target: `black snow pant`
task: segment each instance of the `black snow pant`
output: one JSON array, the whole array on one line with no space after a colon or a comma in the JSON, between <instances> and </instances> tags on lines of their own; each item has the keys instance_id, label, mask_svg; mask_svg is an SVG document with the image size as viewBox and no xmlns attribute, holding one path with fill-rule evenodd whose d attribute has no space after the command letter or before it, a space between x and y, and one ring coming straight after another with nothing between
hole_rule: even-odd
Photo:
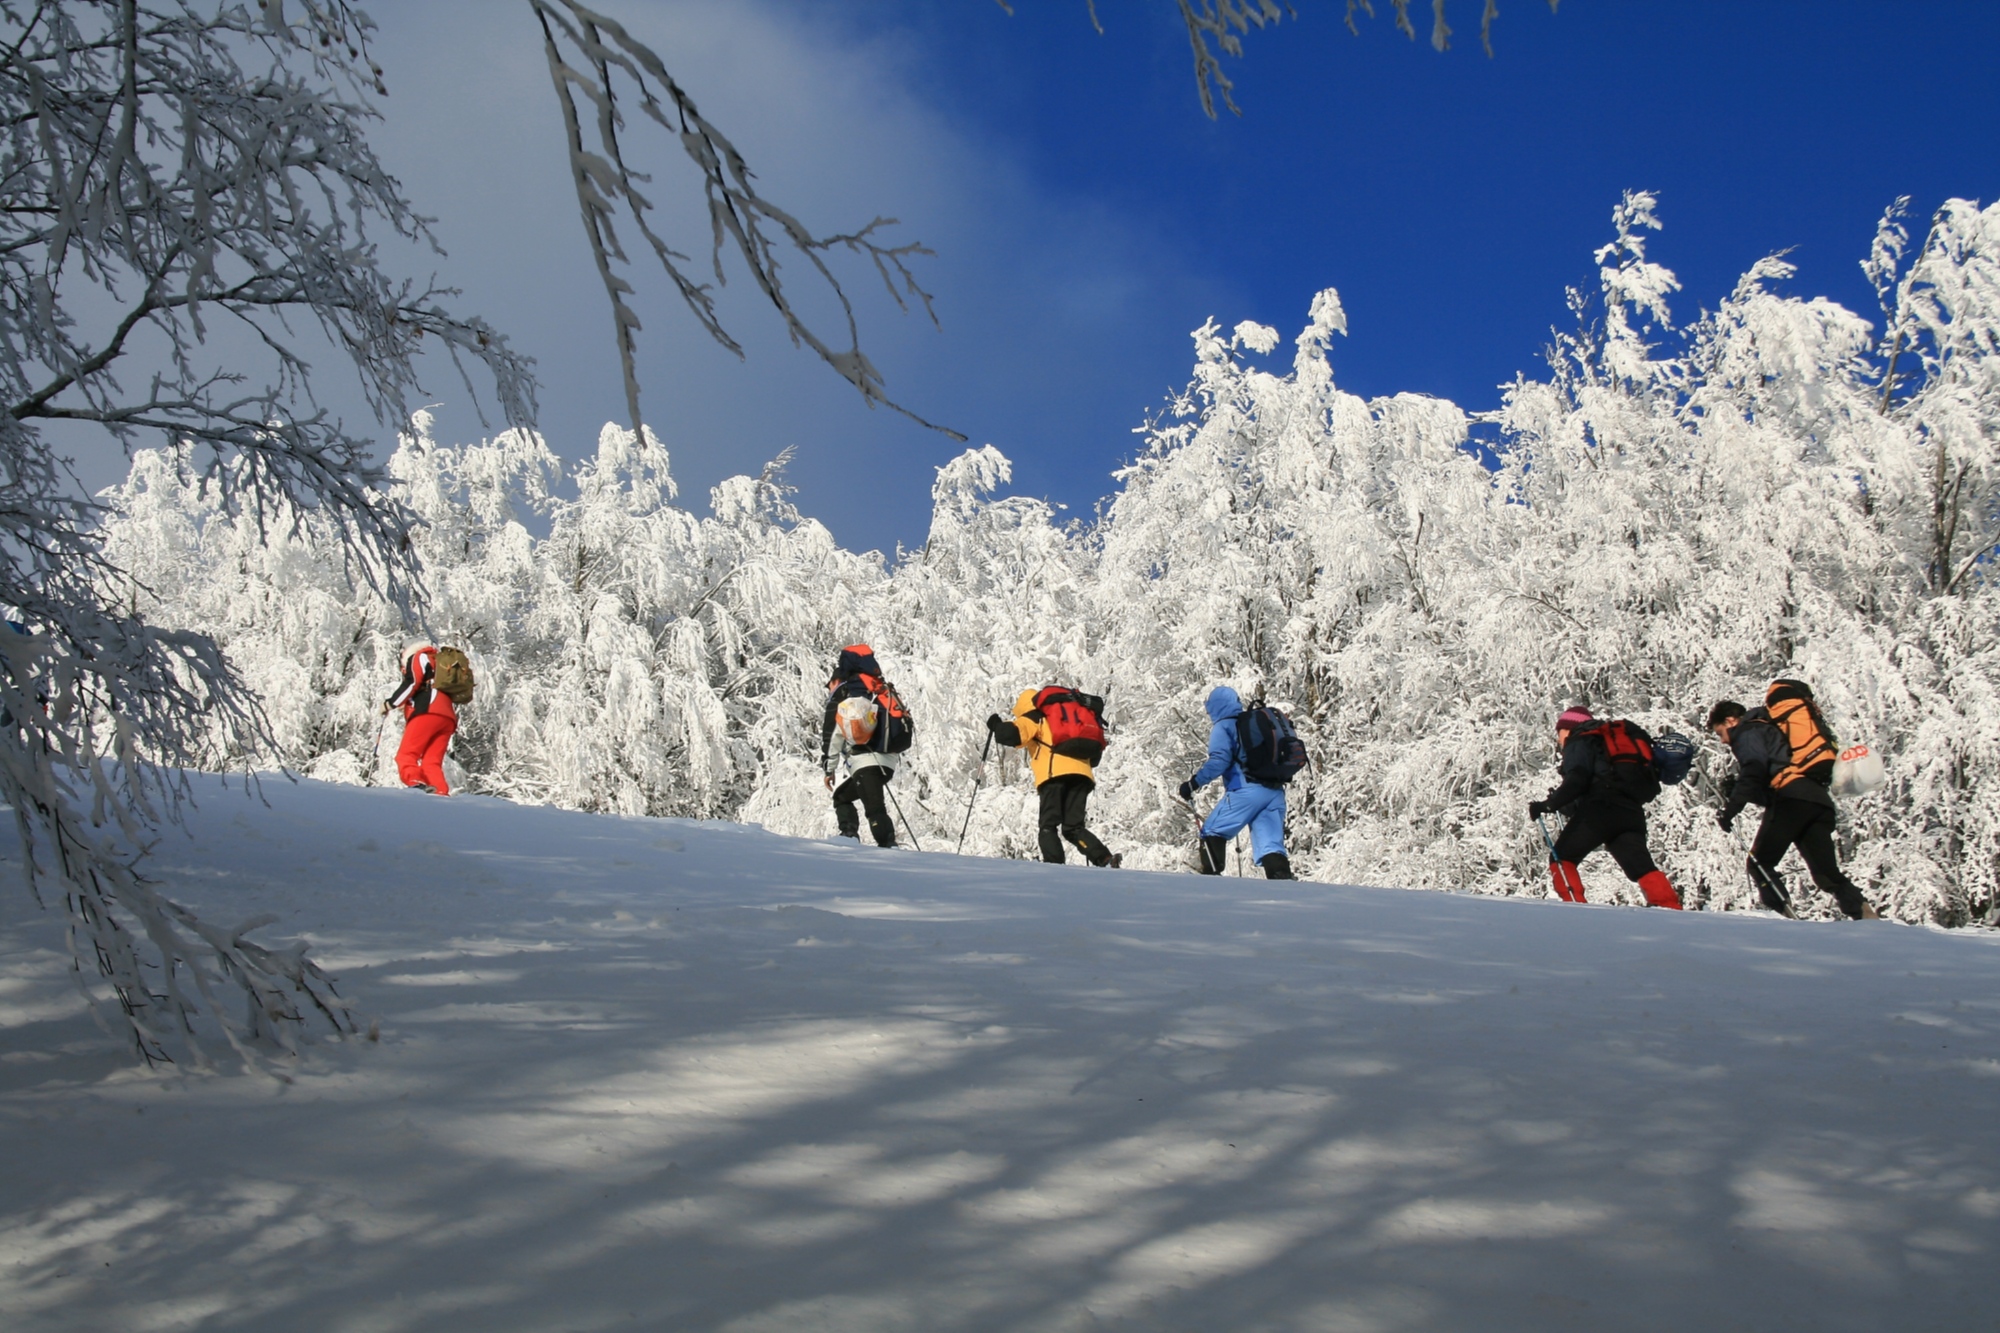
<instances>
[{"instance_id":1,"label":"black snow pant","mask_svg":"<svg viewBox=\"0 0 2000 1333\"><path fill-rule=\"evenodd\" d=\"M884 791L893 771L879 765L872 765L857 770L834 790L833 798L840 835L858 840L860 819L854 806L857 799L865 811L870 830L878 846L889 847L896 845L896 828L886 809Z\"/></svg>"},{"instance_id":2,"label":"black snow pant","mask_svg":"<svg viewBox=\"0 0 2000 1333\"><path fill-rule=\"evenodd\" d=\"M1568 808L1565 827L1555 840L1555 859L1577 864L1600 847L1609 851L1629 880L1636 882L1657 869L1647 845L1647 827L1643 809L1618 803L1585 799Z\"/></svg>"},{"instance_id":3,"label":"black snow pant","mask_svg":"<svg viewBox=\"0 0 2000 1333\"><path fill-rule=\"evenodd\" d=\"M1768 804L1752 846L1751 858L1761 865L1782 894L1783 882L1776 869L1788 849L1796 845L1816 886L1835 900L1849 918L1861 918L1865 901L1860 889L1839 869L1834 840L1837 820L1834 807L1775 795ZM1768 899L1768 890L1759 882L1760 897ZM1766 906L1784 910L1767 900ZM1758 878L1756 871L1751 871L1754 883Z\"/></svg>"},{"instance_id":4,"label":"black snow pant","mask_svg":"<svg viewBox=\"0 0 2000 1333\"><path fill-rule=\"evenodd\" d=\"M1053 776L1040 786L1038 842L1044 862L1061 863L1066 861L1062 843L1065 839L1074 844L1090 864L1101 867L1111 860L1110 850L1085 827L1087 799L1094 786L1092 779L1079 774Z\"/></svg>"}]
</instances>

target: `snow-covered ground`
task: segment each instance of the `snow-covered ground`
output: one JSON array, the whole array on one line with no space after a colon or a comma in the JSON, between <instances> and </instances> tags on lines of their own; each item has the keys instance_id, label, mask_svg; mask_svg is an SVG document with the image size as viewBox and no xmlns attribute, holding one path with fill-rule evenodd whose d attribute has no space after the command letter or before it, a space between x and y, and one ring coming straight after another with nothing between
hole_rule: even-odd
<instances>
[{"instance_id":1,"label":"snow-covered ground","mask_svg":"<svg viewBox=\"0 0 2000 1333\"><path fill-rule=\"evenodd\" d=\"M0 953L0 1329L41 1330L909 1330L1238 1330L1971 1329L1999 1320L2000 937L1857 923L1833 925L977 860L791 840L740 826L618 819L371 789L270 783L267 806L213 790L157 864L172 891L224 920L277 910L268 938L308 934L381 1038L320 1047L287 1087L257 1076L162 1078L136 1071L79 1011L57 928L10 882Z\"/></svg>"}]
</instances>

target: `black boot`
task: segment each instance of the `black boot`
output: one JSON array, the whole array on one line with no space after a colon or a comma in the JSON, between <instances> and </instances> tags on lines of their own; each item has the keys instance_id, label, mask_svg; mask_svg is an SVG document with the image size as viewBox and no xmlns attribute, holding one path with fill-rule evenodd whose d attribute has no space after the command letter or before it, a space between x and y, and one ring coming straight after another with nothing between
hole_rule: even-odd
<instances>
[{"instance_id":1,"label":"black boot","mask_svg":"<svg viewBox=\"0 0 2000 1333\"><path fill-rule=\"evenodd\" d=\"M1270 880L1295 880L1287 854L1280 852L1275 852L1266 855L1259 863L1264 869L1266 878Z\"/></svg>"},{"instance_id":2,"label":"black boot","mask_svg":"<svg viewBox=\"0 0 2000 1333\"><path fill-rule=\"evenodd\" d=\"M1222 837L1213 837L1203 836L1201 840L1200 874L1221 875L1225 867L1229 843L1229 839Z\"/></svg>"}]
</instances>

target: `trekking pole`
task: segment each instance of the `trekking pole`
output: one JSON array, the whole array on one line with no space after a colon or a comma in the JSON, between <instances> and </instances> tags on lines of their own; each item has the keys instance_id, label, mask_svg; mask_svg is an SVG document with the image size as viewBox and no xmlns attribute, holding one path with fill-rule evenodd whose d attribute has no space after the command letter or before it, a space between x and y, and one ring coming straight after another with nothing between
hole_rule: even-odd
<instances>
[{"instance_id":1,"label":"trekking pole","mask_svg":"<svg viewBox=\"0 0 2000 1333\"><path fill-rule=\"evenodd\" d=\"M893 788L885 783L883 789L889 796L891 801L895 806L898 816L902 820L905 830L909 835L916 850L923 851L921 844L900 807L900 803L894 795Z\"/></svg>"},{"instance_id":2,"label":"trekking pole","mask_svg":"<svg viewBox=\"0 0 2000 1333\"><path fill-rule=\"evenodd\" d=\"M381 741L386 727L387 715L386 711L382 713L375 739L372 754L372 758L379 759Z\"/></svg>"},{"instance_id":3,"label":"trekking pole","mask_svg":"<svg viewBox=\"0 0 2000 1333\"><path fill-rule=\"evenodd\" d=\"M1195 821L1196 843L1196 854L1202 865L1206 866L1210 864L1207 846L1203 836L1204 818L1191 799L1184 802L1176 800L1187 810ZM1216 866L1213 871L1219 874L1222 867Z\"/></svg>"},{"instance_id":4,"label":"trekking pole","mask_svg":"<svg viewBox=\"0 0 2000 1333\"><path fill-rule=\"evenodd\" d=\"M1555 847L1554 840L1547 829L1544 817L1537 814L1535 820L1541 832L1549 851L1551 863L1559 861Z\"/></svg>"},{"instance_id":5,"label":"trekking pole","mask_svg":"<svg viewBox=\"0 0 2000 1333\"><path fill-rule=\"evenodd\" d=\"M990 729L981 756L979 766L956 848L954 854L961 854L974 804L981 785L994 737Z\"/></svg>"},{"instance_id":6,"label":"trekking pole","mask_svg":"<svg viewBox=\"0 0 2000 1333\"><path fill-rule=\"evenodd\" d=\"M1769 894L1768 906L1774 901L1778 912L1789 919L1797 919L1789 894L1773 872L1755 857L1754 851L1746 857L1746 864L1750 867L1753 878L1764 892L1759 895Z\"/></svg>"},{"instance_id":7,"label":"trekking pole","mask_svg":"<svg viewBox=\"0 0 2000 1333\"><path fill-rule=\"evenodd\" d=\"M1544 816L1537 815L1535 820L1548 848L1552 872L1560 876L1560 872L1555 869L1559 863L1559 856L1556 850L1555 843L1547 828ZM1558 888L1558 897L1564 897L1563 891L1559 883Z\"/></svg>"}]
</instances>

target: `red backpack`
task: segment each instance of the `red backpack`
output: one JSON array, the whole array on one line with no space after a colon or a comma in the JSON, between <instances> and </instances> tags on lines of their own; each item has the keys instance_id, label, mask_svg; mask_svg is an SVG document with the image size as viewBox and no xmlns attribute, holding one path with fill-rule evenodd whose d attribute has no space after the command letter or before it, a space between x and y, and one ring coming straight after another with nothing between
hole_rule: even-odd
<instances>
[{"instance_id":1,"label":"red backpack","mask_svg":"<svg viewBox=\"0 0 2000 1333\"><path fill-rule=\"evenodd\" d=\"M1596 730L1602 740L1616 786L1628 798L1642 805L1657 797L1661 789L1650 736L1636 724L1622 719L1603 722Z\"/></svg>"},{"instance_id":2,"label":"red backpack","mask_svg":"<svg viewBox=\"0 0 2000 1333\"><path fill-rule=\"evenodd\" d=\"M1101 697L1081 693L1067 687L1051 686L1039 690L1034 697L1035 707L1029 715L1046 721L1051 736L1051 747L1055 753L1094 765L1099 762L1107 742L1102 717L1104 702Z\"/></svg>"}]
</instances>

